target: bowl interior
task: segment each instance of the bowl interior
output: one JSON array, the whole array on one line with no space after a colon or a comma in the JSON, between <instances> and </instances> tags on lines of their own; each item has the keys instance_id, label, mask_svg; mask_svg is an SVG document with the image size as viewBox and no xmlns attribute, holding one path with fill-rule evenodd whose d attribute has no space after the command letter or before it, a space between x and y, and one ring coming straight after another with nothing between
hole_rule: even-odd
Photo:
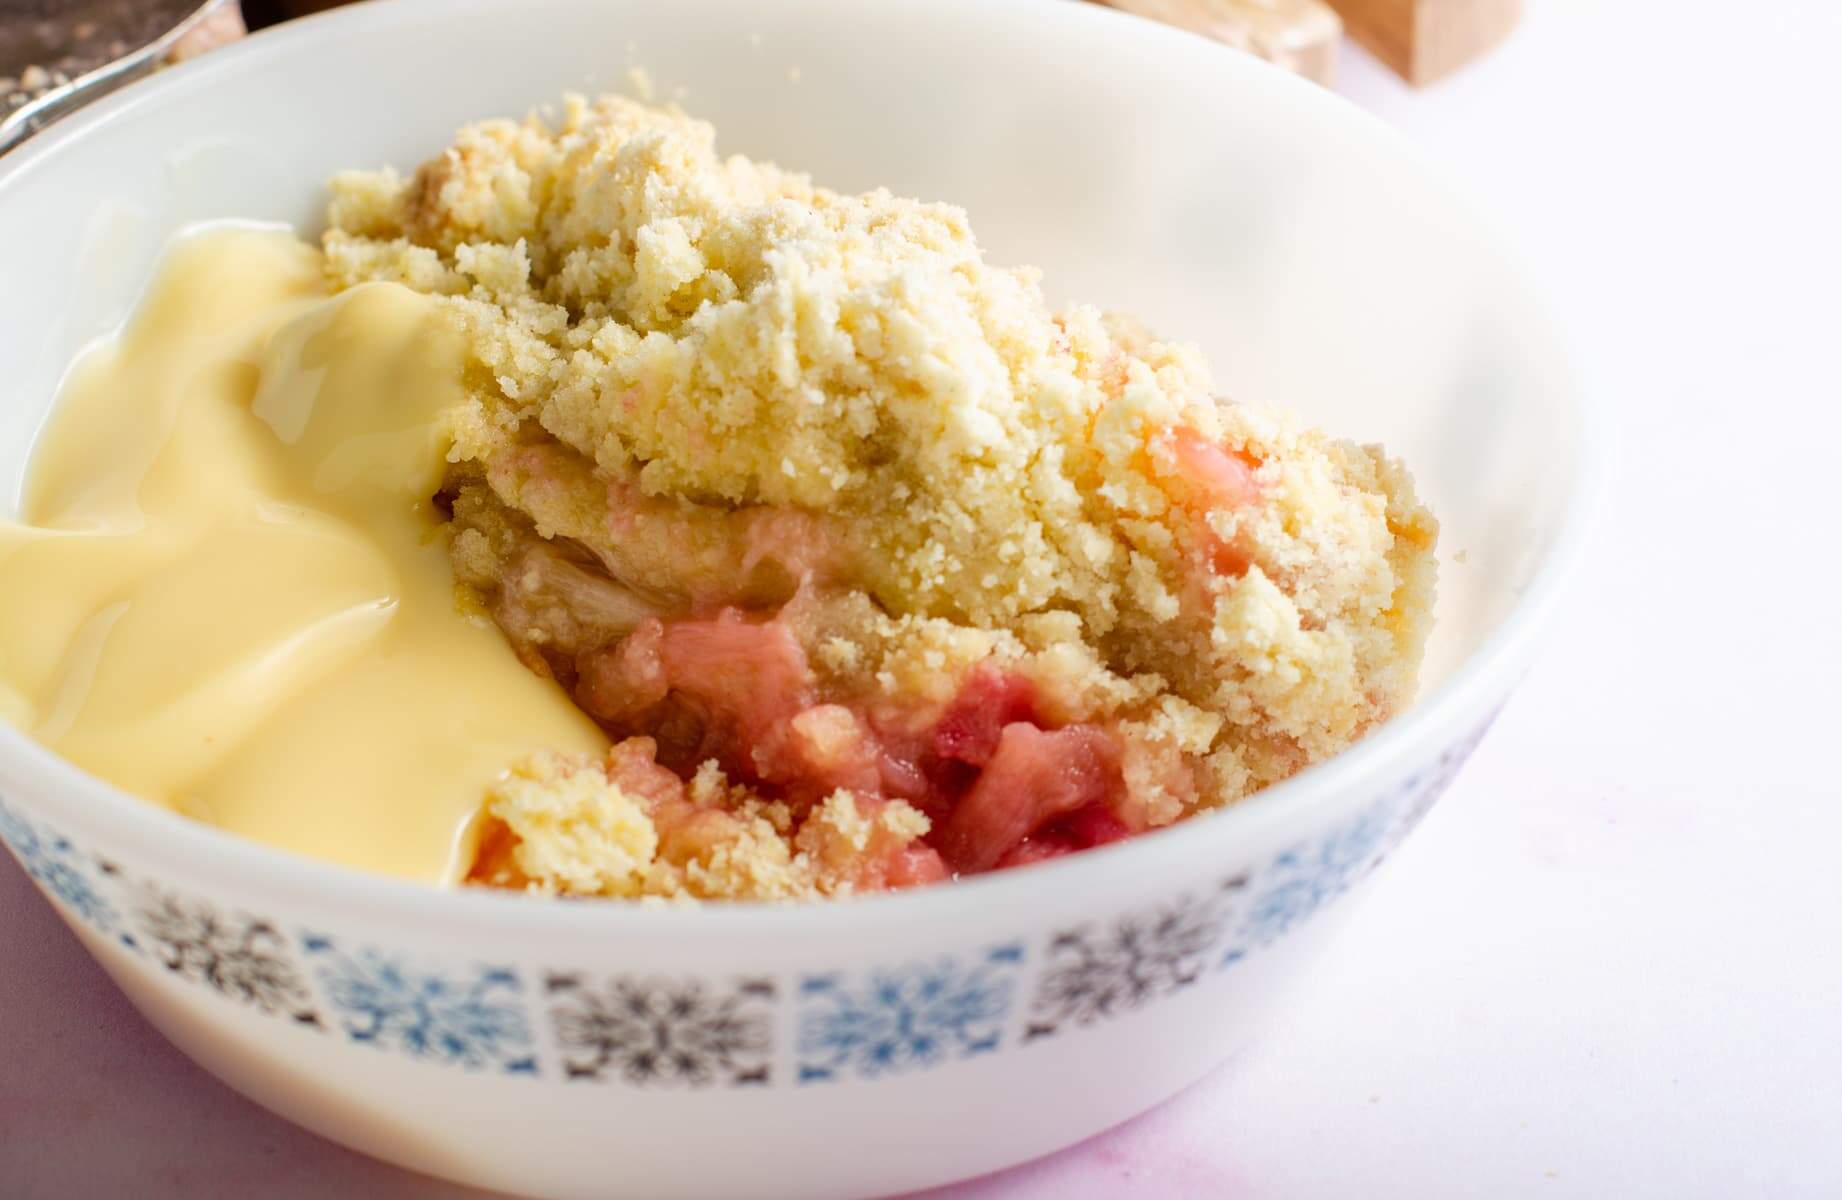
<instances>
[{"instance_id":1,"label":"bowl interior","mask_svg":"<svg viewBox=\"0 0 1842 1200\"><path fill-rule=\"evenodd\" d=\"M167 237L195 221L240 217L317 229L323 179L344 166L415 165L469 118L520 113L570 90L632 89L631 69L644 68L658 94L716 123L723 148L782 161L844 190L879 186L965 205L992 261L1040 265L1052 296L1138 312L1166 334L1196 341L1213 360L1223 393L1295 407L1339 434L1386 443L1410 465L1445 526L1439 622L1427 672L1430 691L1501 625L1553 546L1580 471L1578 420L1562 355L1495 243L1398 140L1330 95L1201 41L1064 0L688 0L675 4L547 0L395 0L300 23L135 87L0 163L0 377L10 381L0 412L0 510L12 509L31 440L74 353L122 320Z\"/></svg>"}]
</instances>

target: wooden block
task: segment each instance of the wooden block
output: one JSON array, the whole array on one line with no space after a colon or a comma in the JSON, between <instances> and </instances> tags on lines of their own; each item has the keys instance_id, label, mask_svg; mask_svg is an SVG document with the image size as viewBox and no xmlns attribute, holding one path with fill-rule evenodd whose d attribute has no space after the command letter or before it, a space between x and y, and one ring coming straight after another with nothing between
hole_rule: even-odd
<instances>
[{"instance_id":1,"label":"wooden block","mask_svg":"<svg viewBox=\"0 0 1842 1200\"><path fill-rule=\"evenodd\" d=\"M168 61L174 63L182 62L213 49L242 38L247 32L238 0L226 0L178 40L168 54Z\"/></svg>"},{"instance_id":2,"label":"wooden block","mask_svg":"<svg viewBox=\"0 0 1842 1200\"><path fill-rule=\"evenodd\" d=\"M1194 32L1247 51L1318 82L1328 84L1334 79L1337 48L1343 28L1335 12L1322 0L1100 0L1116 8Z\"/></svg>"},{"instance_id":3,"label":"wooden block","mask_svg":"<svg viewBox=\"0 0 1842 1200\"><path fill-rule=\"evenodd\" d=\"M1521 0L1329 0L1354 38L1410 83L1420 87L1438 80L1489 51L1506 37L1520 17Z\"/></svg>"}]
</instances>

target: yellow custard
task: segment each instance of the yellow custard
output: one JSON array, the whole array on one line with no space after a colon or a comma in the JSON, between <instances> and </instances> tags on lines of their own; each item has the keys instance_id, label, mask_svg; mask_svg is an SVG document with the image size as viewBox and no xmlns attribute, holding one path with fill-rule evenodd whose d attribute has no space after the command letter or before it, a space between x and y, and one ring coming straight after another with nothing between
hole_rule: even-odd
<instances>
[{"instance_id":1,"label":"yellow custard","mask_svg":"<svg viewBox=\"0 0 1842 1200\"><path fill-rule=\"evenodd\" d=\"M229 227L193 235L170 251L131 324L75 367L31 462L21 523L0 521L0 714L74 762L125 789L255 840L365 869L433 882L457 881L473 858L472 823L486 791L512 762L537 749L599 752L607 739L561 690L519 664L496 629L458 604L435 494L449 444L441 416L459 401L465 354L428 297L391 283L366 284L329 298L319 252L284 232Z\"/></svg>"}]
</instances>

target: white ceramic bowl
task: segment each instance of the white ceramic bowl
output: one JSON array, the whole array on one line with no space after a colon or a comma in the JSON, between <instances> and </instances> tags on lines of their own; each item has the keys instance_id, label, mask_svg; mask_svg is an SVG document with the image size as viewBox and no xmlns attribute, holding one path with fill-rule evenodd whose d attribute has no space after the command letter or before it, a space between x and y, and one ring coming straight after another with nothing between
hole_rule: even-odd
<instances>
[{"instance_id":1,"label":"white ceramic bowl","mask_svg":"<svg viewBox=\"0 0 1842 1200\"><path fill-rule=\"evenodd\" d=\"M1587 439L1565 358L1498 240L1388 131L1329 94L1199 39L1066 0L396 0L289 25L127 90L0 162L0 475L10 495L63 370L81 345L120 321L164 239L192 221L240 216L316 227L322 178L341 166L416 163L468 118L520 112L570 89L619 87L630 64L717 125L726 147L808 169L836 187L892 189L966 204L994 261L1039 263L1053 294L1133 310L1211 353L1226 393L1286 403L1340 432L1383 440L1409 460L1446 526L1438 630L1421 703L1348 753L1224 813L1069 860L921 892L818 907L662 911L428 890L292 857L234 839L121 794L0 728L0 833L103 965L156 1025L207 1068L265 1105L340 1142L426 1172L507 1191L547 1196L860 1196L920 1187L999 1168L1081 1139L1169 1097L1244 1043L1335 923L1337 902L1407 833L1452 776L1518 678L1579 530Z\"/></svg>"}]
</instances>

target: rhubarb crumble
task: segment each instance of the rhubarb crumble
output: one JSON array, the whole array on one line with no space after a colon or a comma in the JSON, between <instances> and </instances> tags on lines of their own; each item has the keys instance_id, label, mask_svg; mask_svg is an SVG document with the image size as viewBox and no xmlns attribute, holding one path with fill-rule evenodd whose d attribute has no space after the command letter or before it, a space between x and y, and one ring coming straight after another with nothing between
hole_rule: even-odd
<instances>
[{"instance_id":1,"label":"rhubarb crumble","mask_svg":"<svg viewBox=\"0 0 1842 1200\"><path fill-rule=\"evenodd\" d=\"M497 623L523 663L567 691L612 739L606 755L540 754L509 771L487 797L471 882L577 896L781 899L899 888L1041 861L1125 838L1237 800L1349 745L1409 701L1433 604L1435 524L1401 465L1376 448L1331 439L1279 411L1214 398L1199 355L1112 313L1046 306L1034 271L987 265L962 210L887 193L839 194L773 165L717 154L709 124L624 99L569 100L558 117L478 122L406 179L388 170L336 177L323 253L335 289L388 280L436 297L468 348L467 402L448 418L453 442L441 495L461 605Z\"/></svg>"}]
</instances>

